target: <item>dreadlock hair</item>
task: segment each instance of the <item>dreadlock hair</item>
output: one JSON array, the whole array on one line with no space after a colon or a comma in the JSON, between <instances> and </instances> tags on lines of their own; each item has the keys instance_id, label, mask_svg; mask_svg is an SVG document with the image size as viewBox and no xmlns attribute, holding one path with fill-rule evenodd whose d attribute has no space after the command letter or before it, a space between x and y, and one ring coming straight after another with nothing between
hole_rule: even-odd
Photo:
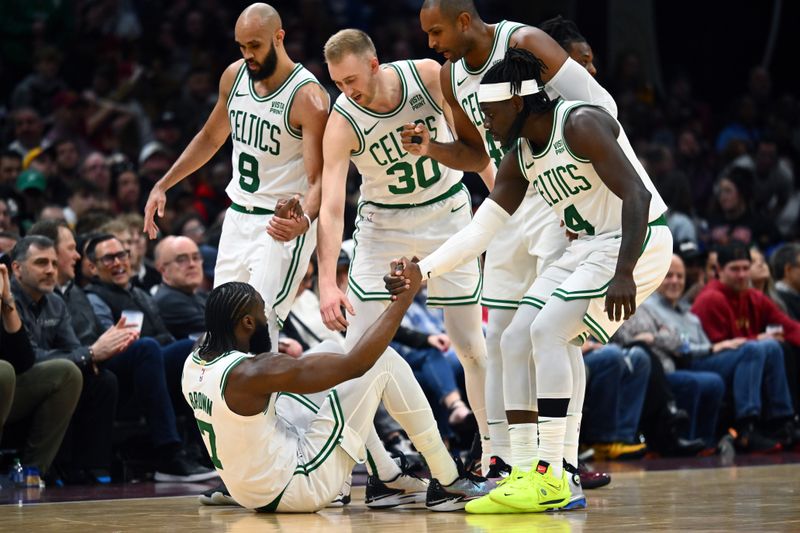
<instances>
[{"instance_id":1,"label":"dreadlock hair","mask_svg":"<svg viewBox=\"0 0 800 533\"><path fill-rule=\"evenodd\" d=\"M548 112L555 107L557 100L551 100L545 91L541 73L548 68L541 60L528 50L517 48L509 48L504 58L492 66L485 74L481 83L497 83L510 82L512 94L519 94L523 80L534 79L540 87L540 91L533 94L522 96L523 108L512 125L506 149L511 148L519 136L526 119L532 114L540 114Z\"/></svg>"},{"instance_id":2,"label":"dreadlock hair","mask_svg":"<svg viewBox=\"0 0 800 533\"><path fill-rule=\"evenodd\" d=\"M588 42L580 32L577 26L572 20L563 18L560 14L541 23L539 28L553 38L564 50L568 52L572 43L579 43Z\"/></svg>"},{"instance_id":3,"label":"dreadlock hair","mask_svg":"<svg viewBox=\"0 0 800 533\"><path fill-rule=\"evenodd\" d=\"M234 346L236 341L234 331L235 326L247 313L251 306L257 302L260 297L258 293L251 285L241 282L227 282L217 287L211 291L206 304L205 315L206 333L200 342L198 352L200 356L210 355L215 356L231 350Z\"/></svg>"}]
</instances>

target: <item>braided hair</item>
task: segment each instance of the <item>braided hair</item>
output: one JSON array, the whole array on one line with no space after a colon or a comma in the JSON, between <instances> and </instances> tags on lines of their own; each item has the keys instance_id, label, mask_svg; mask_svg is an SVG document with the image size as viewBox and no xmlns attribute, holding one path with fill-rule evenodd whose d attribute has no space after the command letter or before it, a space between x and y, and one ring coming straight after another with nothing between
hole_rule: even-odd
<instances>
[{"instance_id":1,"label":"braided hair","mask_svg":"<svg viewBox=\"0 0 800 533\"><path fill-rule=\"evenodd\" d=\"M512 125L507 144L504 148L508 149L513 146L520 134L526 119L532 114L540 114L548 112L555 107L557 100L551 100L544 89L544 84L542 80L542 72L547 69L546 64L529 51L519 48L509 48L504 58L492 66L483 77L481 83L497 83L510 82L512 93L519 94L523 81L532 79L536 81L541 90L533 94L521 96L523 103L523 108Z\"/></svg>"},{"instance_id":2,"label":"braided hair","mask_svg":"<svg viewBox=\"0 0 800 533\"><path fill-rule=\"evenodd\" d=\"M588 42L580 32L577 26L572 20L564 18L560 15L540 23L542 24L538 27L553 38L562 48L568 52L572 43L583 43Z\"/></svg>"},{"instance_id":3,"label":"braided hair","mask_svg":"<svg viewBox=\"0 0 800 533\"><path fill-rule=\"evenodd\" d=\"M198 352L201 357L208 355L216 356L231 350L234 346L236 341L234 331L235 326L248 312L253 304L257 303L260 299L260 295L251 285L241 282L228 282L217 287L211 291L206 304L205 313L206 333L200 342Z\"/></svg>"}]
</instances>

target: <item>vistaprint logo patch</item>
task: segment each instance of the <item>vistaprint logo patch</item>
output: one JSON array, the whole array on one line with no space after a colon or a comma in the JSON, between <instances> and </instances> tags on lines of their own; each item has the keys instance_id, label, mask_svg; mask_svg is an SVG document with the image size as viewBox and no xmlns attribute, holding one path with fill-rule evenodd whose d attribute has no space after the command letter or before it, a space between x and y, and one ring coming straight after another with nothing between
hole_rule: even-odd
<instances>
[{"instance_id":1,"label":"vistaprint logo patch","mask_svg":"<svg viewBox=\"0 0 800 533\"><path fill-rule=\"evenodd\" d=\"M423 96L421 95L415 95L410 101L411 106L413 110L415 110L421 107L425 104L425 100Z\"/></svg>"},{"instance_id":2,"label":"vistaprint logo patch","mask_svg":"<svg viewBox=\"0 0 800 533\"><path fill-rule=\"evenodd\" d=\"M272 102L270 113L281 114L283 113L285 108L285 104L282 102Z\"/></svg>"},{"instance_id":3,"label":"vistaprint logo patch","mask_svg":"<svg viewBox=\"0 0 800 533\"><path fill-rule=\"evenodd\" d=\"M565 150L564 144L562 140L558 140L558 141L554 143L555 152L557 155L563 153Z\"/></svg>"}]
</instances>

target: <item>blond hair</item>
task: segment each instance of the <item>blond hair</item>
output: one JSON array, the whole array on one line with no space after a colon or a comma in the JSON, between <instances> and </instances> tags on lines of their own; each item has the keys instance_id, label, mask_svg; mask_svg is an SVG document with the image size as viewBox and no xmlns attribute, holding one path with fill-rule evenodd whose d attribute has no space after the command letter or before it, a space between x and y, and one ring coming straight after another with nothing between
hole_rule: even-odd
<instances>
[{"instance_id":1,"label":"blond hair","mask_svg":"<svg viewBox=\"0 0 800 533\"><path fill-rule=\"evenodd\" d=\"M371 39L365 32L355 29L344 29L331 36L324 45L324 56L327 63L338 63L348 54L377 56L375 45Z\"/></svg>"}]
</instances>

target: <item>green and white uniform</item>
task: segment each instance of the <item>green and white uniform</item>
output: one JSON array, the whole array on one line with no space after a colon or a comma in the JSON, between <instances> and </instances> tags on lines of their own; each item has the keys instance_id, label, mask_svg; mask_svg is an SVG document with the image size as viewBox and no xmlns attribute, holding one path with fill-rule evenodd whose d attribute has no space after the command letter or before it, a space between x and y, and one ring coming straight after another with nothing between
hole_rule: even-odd
<instances>
[{"instance_id":1,"label":"green and white uniform","mask_svg":"<svg viewBox=\"0 0 800 533\"><path fill-rule=\"evenodd\" d=\"M404 125L410 123L423 123L431 133L431 138L445 142L454 140L442 110L423 84L413 61L400 61L381 66L399 75L402 91L401 101L395 109L385 113L374 112L359 105L342 94L337 99L333 108L351 124L360 144L350 157L362 176L361 193L354 235L355 247L350 269L349 290L362 301L380 300L388 303L390 296L384 287L383 277L391 260L404 255L423 257L434 251L450 236L468 224L471 219L471 199L465 187L461 184L462 172L448 168L429 158L412 155L402 148L400 133ZM472 262L430 282L428 304L441 306L473 304L479 302L481 279L478 262Z\"/></svg>"},{"instance_id":2,"label":"green and white uniform","mask_svg":"<svg viewBox=\"0 0 800 533\"><path fill-rule=\"evenodd\" d=\"M235 500L244 507L266 511L307 511L322 507L335 497L356 460L364 456L362 438L346 424L336 389L331 390L320 405L319 399L294 394L278 393L271 395L263 412L252 416L241 416L230 410L225 401L225 389L228 375L240 362L254 355L232 351L206 363L194 352L185 362L182 380L183 394L192 409L212 462Z\"/></svg>"},{"instance_id":3,"label":"green and white uniform","mask_svg":"<svg viewBox=\"0 0 800 533\"><path fill-rule=\"evenodd\" d=\"M525 296L524 303L541 309L551 295L563 300L588 299L590 303L583 322L598 341L606 343L622 323L609 320L604 308L606 290L615 272L621 240L622 226L622 200L604 184L590 161L579 158L572 153L563 136L563 126L571 111L588 103L562 100L555 107L553 128L550 140L542 150L535 154L528 139L520 139L518 145L520 170L536 190L538 194L565 224L569 230L578 234L578 238L571 242L563 255L552 263L541 273ZM637 287L637 306L659 287L668 270L672 255L672 236L666 224L664 213L668 209L635 154L621 126L617 142L651 195L646 238L633 274Z\"/></svg>"},{"instance_id":4,"label":"green and white uniform","mask_svg":"<svg viewBox=\"0 0 800 533\"><path fill-rule=\"evenodd\" d=\"M483 305L492 308L515 309L537 275L546 264L562 254L568 242L557 218L532 187L529 187L524 200L502 231L494 237L486 252L485 275L482 299ZM504 58L512 35L518 29L526 25L503 20L496 25L493 46L488 58L480 68L473 70L468 67L464 59L451 63L451 80L454 96L461 108L483 137L485 148L496 170L505 153L500 144L494 140L485 127L477 96L478 88L483 77L490 67Z\"/></svg>"},{"instance_id":5,"label":"green and white uniform","mask_svg":"<svg viewBox=\"0 0 800 533\"><path fill-rule=\"evenodd\" d=\"M233 146L233 178L225 190L233 203L225 215L215 271L215 286L231 281L248 282L258 290L265 301L273 335L276 327L287 315L316 244L316 221L306 233L287 243L277 242L265 232L277 201L297 195L304 198L308 185L302 151L302 132L293 129L289 122L290 110L297 91L304 85L319 81L299 63L280 87L265 97L259 96L247 71L246 63L242 62L227 102Z\"/></svg>"},{"instance_id":6,"label":"green and white uniform","mask_svg":"<svg viewBox=\"0 0 800 533\"><path fill-rule=\"evenodd\" d=\"M431 467L441 473L455 469L442 442L427 400L407 363L389 347L367 372L328 391L307 395L281 392L270 395L262 413L250 416L237 415L227 406L225 394L229 376L236 366L255 356L237 351L228 352L208 362L202 360L195 351L185 362L182 379L182 393L192 409L210 457L233 498L244 507L265 512L312 512L323 508L335 498L356 462L363 463L366 458L365 445L374 433L373 419L381 401L401 425ZM311 351L329 351L332 343L324 342ZM341 351L337 344L332 350Z\"/></svg>"}]
</instances>

